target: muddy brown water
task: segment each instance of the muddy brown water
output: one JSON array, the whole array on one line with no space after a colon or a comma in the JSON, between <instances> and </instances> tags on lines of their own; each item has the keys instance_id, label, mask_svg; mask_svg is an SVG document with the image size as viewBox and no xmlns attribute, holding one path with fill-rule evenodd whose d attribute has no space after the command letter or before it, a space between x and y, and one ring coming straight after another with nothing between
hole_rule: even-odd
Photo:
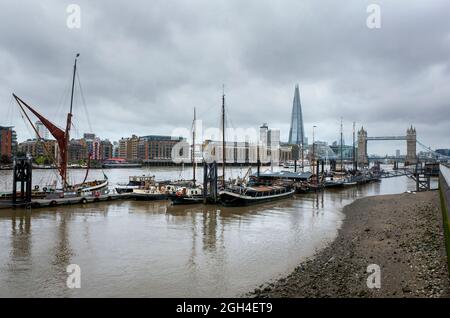
<instances>
[{"instance_id":1,"label":"muddy brown water","mask_svg":"<svg viewBox=\"0 0 450 318\"><path fill-rule=\"evenodd\" d=\"M231 297L241 295L262 284L287 274L294 269L299 262L312 255L334 239L343 220L342 208L359 197L371 195L398 193L414 189L415 183L404 176L366 185L311 194L299 195L282 201L242 208L227 208L212 205L172 206L166 201L145 202L127 201L117 201L77 206L47 208L30 211L18 210L0 210L0 297ZM126 181L129 175L154 174L159 179L190 178L189 172L174 168L150 168L146 169L113 169L105 171L112 184ZM81 289L70 289L65 285L68 275L66 271L68 264L78 264L81 269ZM56 173L46 170L34 170L34 184L47 184ZM10 188L11 171L0 171L0 192ZM235 168L227 173L233 176L245 174L246 169ZM73 170L72 175L76 180L84 178L84 170ZM93 170L93 177L101 178L102 170Z\"/></svg>"}]
</instances>

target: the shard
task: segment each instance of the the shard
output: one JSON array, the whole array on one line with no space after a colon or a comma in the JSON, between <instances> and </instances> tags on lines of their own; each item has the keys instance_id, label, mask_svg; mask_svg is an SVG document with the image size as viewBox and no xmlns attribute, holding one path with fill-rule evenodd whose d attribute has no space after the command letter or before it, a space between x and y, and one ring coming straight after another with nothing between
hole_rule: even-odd
<instances>
[{"instance_id":1,"label":"the shard","mask_svg":"<svg viewBox=\"0 0 450 318\"><path fill-rule=\"evenodd\" d=\"M300 99L299 88L298 83L295 87L295 91L294 95L292 113L291 118L291 122L289 134L289 144L294 144L301 145L306 144L306 139L304 134L304 130L301 105Z\"/></svg>"}]
</instances>

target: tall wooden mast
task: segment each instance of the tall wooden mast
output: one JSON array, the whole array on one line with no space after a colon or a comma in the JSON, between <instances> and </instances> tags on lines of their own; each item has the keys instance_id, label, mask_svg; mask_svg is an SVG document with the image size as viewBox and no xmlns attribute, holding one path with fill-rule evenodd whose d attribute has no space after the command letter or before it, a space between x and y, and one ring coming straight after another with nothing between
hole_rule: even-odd
<instances>
[{"instance_id":1,"label":"tall wooden mast","mask_svg":"<svg viewBox=\"0 0 450 318\"><path fill-rule=\"evenodd\" d=\"M71 93L70 110L67 116L67 121L65 133L65 150L63 156L63 158L61 158L62 164L61 162L61 167L63 183L63 188L65 189L66 188L68 183L67 180L67 175L68 151L70 139L70 130L72 123L73 100L74 94L74 90L76 73L77 59L80 55L81 54L77 53L75 59L73 70L72 84Z\"/></svg>"},{"instance_id":2,"label":"tall wooden mast","mask_svg":"<svg viewBox=\"0 0 450 318\"><path fill-rule=\"evenodd\" d=\"M80 54L77 54L75 60L73 71L72 86L70 109L67 118L66 127L65 131L58 127L45 117L38 112L15 94L13 96L21 109L26 115L25 108L26 108L34 114L42 123L49 131L51 135L55 138L58 144L59 154L59 165L58 170L62 180L63 189L66 189L68 184L67 181L67 174L68 152L70 130L72 123L72 119L73 101L76 70L77 59ZM31 124L32 124L27 114L26 116Z\"/></svg>"},{"instance_id":3,"label":"tall wooden mast","mask_svg":"<svg viewBox=\"0 0 450 318\"><path fill-rule=\"evenodd\" d=\"M353 132L352 130L353 136L351 137L353 137L352 154L352 158L353 170L357 171L355 170L357 169L356 166L356 160L355 143L355 122L353 122Z\"/></svg>"},{"instance_id":4,"label":"tall wooden mast","mask_svg":"<svg viewBox=\"0 0 450 318\"><path fill-rule=\"evenodd\" d=\"M192 147L192 157L193 175L193 182L195 188L196 180L196 171L195 152L195 138L196 120L196 110L194 106L194 117L192 131L192 140L193 138Z\"/></svg>"},{"instance_id":5,"label":"tall wooden mast","mask_svg":"<svg viewBox=\"0 0 450 318\"><path fill-rule=\"evenodd\" d=\"M340 133L340 167L341 171L345 170L343 168L343 123L342 118L341 116Z\"/></svg>"},{"instance_id":6,"label":"tall wooden mast","mask_svg":"<svg viewBox=\"0 0 450 318\"><path fill-rule=\"evenodd\" d=\"M225 96L224 89L223 87L222 104L222 162L223 160L222 169L222 174L223 176L222 185L225 189L225 171L226 159L225 132Z\"/></svg>"}]
</instances>

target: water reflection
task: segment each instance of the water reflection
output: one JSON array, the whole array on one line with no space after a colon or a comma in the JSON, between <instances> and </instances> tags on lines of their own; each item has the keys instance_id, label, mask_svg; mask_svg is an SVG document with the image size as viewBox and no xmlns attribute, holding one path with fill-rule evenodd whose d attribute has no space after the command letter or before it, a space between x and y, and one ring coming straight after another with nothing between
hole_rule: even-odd
<instances>
[{"instance_id":1,"label":"water reflection","mask_svg":"<svg viewBox=\"0 0 450 318\"><path fill-rule=\"evenodd\" d=\"M26 270L29 268L26 266L18 267L19 264L30 265L31 247L31 213L28 209L27 211L13 212L11 216L11 244L10 263L12 267L9 268L13 271Z\"/></svg>"}]
</instances>

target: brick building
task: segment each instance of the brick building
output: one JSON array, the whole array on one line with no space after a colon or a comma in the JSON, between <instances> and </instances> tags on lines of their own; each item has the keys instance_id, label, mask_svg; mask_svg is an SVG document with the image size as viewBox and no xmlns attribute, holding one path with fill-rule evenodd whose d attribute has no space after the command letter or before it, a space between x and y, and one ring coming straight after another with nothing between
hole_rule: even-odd
<instances>
[{"instance_id":1,"label":"brick building","mask_svg":"<svg viewBox=\"0 0 450 318\"><path fill-rule=\"evenodd\" d=\"M12 127L8 127L0 126L0 157L7 156L11 161L11 159L16 152L17 148L17 145L16 134Z\"/></svg>"},{"instance_id":2,"label":"brick building","mask_svg":"<svg viewBox=\"0 0 450 318\"><path fill-rule=\"evenodd\" d=\"M148 135L150 136L144 136L139 138L138 147L138 152L137 154L138 158L144 161L155 160L171 160L172 149L174 145L183 140L180 136L175 138L169 136Z\"/></svg>"},{"instance_id":3,"label":"brick building","mask_svg":"<svg viewBox=\"0 0 450 318\"><path fill-rule=\"evenodd\" d=\"M44 140L30 139L23 142L18 145L18 151L34 158L42 157L46 157L50 160L54 160L54 158L58 158L56 156L58 147L56 140Z\"/></svg>"}]
</instances>

